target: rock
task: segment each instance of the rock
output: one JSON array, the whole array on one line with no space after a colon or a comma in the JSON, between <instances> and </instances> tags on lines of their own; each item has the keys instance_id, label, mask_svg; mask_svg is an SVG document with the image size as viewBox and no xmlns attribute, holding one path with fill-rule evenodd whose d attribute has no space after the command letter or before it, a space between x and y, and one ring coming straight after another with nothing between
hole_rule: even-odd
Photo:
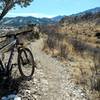
<instances>
[{"instance_id":1,"label":"rock","mask_svg":"<svg viewBox=\"0 0 100 100\"><path fill-rule=\"evenodd\" d=\"M48 81L46 79L42 79L41 81L43 84L47 84L48 86Z\"/></svg>"},{"instance_id":2,"label":"rock","mask_svg":"<svg viewBox=\"0 0 100 100\"><path fill-rule=\"evenodd\" d=\"M36 100L38 96L36 95L34 95L34 97Z\"/></svg>"},{"instance_id":3,"label":"rock","mask_svg":"<svg viewBox=\"0 0 100 100\"><path fill-rule=\"evenodd\" d=\"M32 92L29 90L25 90L25 91L26 94L30 94Z\"/></svg>"},{"instance_id":4,"label":"rock","mask_svg":"<svg viewBox=\"0 0 100 100\"><path fill-rule=\"evenodd\" d=\"M21 97L16 96L18 95L10 94L12 95L5 96L0 99L2 100L21 100Z\"/></svg>"},{"instance_id":5,"label":"rock","mask_svg":"<svg viewBox=\"0 0 100 100\"><path fill-rule=\"evenodd\" d=\"M19 97L15 97L14 100L21 100L21 98Z\"/></svg>"},{"instance_id":6,"label":"rock","mask_svg":"<svg viewBox=\"0 0 100 100\"><path fill-rule=\"evenodd\" d=\"M2 97L1 100L7 100L7 97Z\"/></svg>"}]
</instances>

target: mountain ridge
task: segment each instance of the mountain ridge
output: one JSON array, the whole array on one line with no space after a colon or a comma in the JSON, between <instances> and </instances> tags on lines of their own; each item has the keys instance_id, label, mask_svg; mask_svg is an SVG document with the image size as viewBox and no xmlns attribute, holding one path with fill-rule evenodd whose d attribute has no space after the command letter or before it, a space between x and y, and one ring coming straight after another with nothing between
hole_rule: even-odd
<instances>
[{"instance_id":1,"label":"mountain ridge","mask_svg":"<svg viewBox=\"0 0 100 100\"><path fill-rule=\"evenodd\" d=\"M19 16L15 17L7 17L5 18L0 22L1 26L15 26L13 27L21 26L29 24L49 24L47 23L52 24L56 22L51 20L52 19L46 18L38 18L30 16L25 17Z\"/></svg>"},{"instance_id":2,"label":"mountain ridge","mask_svg":"<svg viewBox=\"0 0 100 100\"><path fill-rule=\"evenodd\" d=\"M18 27L29 24L39 24L43 25L54 24L58 23L58 22L66 19L67 21L70 20L72 21L73 19L74 18L78 20L79 22L80 20L78 19L80 19L87 16L87 14L89 18L87 19L89 19L91 15L91 17L98 13L98 15L100 11L100 7L95 7L97 8L93 8L79 13L73 14L68 16L62 15L56 16L52 18L44 18L46 17L42 18L38 18L30 16L25 17L21 16L13 17L5 17L0 23L2 28L2 26L9 26ZM78 18L75 18L76 17Z\"/></svg>"},{"instance_id":3,"label":"mountain ridge","mask_svg":"<svg viewBox=\"0 0 100 100\"><path fill-rule=\"evenodd\" d=\"M74 24L79 22L86 21L92 21L90 22L95 21L96 23L100 22L100 7L95 7L97 8L86 10L86 11L75 14L71 14L73 15L63 17L60 21L60 23L65 23L69 24L74 23Z\"/></svg>"}]
</instances>

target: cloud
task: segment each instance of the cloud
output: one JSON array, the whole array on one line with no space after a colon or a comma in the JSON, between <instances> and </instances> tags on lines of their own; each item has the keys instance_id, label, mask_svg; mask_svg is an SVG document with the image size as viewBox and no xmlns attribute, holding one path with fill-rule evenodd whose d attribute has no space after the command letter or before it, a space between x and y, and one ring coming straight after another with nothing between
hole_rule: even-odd
<instances>
[{"instance_id":1,"label":"cloud","mask_svg":"<svg viewBox=\"0 0 100 100\"><path fill-rule=\"evenodd\" d=\"M23 16L31 16L40 18L44 17L51 18L57 15L51 15L40 13L8 13L7 16L10 17Z\"/></svg>"}]
</instances>

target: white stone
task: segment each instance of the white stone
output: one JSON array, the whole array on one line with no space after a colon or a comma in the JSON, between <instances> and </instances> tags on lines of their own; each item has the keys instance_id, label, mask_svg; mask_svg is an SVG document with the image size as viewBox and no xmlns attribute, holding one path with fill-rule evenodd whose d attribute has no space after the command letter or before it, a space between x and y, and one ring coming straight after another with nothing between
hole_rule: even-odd
<instances>
[{"instance_id":1,"label":"white stone","mask_svg":"<svg viewBox=\"0 0 100 100\"><path fill-rule=\"evenodd\" d=\"M26 93L30 94L32 92L29 90L25 90Z\"/></svg>"},{"instance_id":2,"label":"white stone","mask_svg":"<svg viewBox=\"0 0 100 100\"><path fill-rule=\"evenodd\" d=\"M21 97L16 96L14 99L15 100L21 100Z\"/></svg>"},{"instance_id":3,"label":"white stone","mask_svg":"<svg viewBox=\"0 0 100 100\"><path fill-rule=\"evenodd\" d=\"M7 100L7 97L2 97L1 100Z\"/></svg>"}]
</instances>

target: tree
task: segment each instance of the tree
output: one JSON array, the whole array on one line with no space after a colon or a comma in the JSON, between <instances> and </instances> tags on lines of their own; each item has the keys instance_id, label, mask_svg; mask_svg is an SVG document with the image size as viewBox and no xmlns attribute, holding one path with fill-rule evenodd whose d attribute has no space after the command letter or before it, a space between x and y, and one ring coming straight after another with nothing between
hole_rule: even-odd
<instances>
[{"instance_id":1,"label":"tree","mask_svg":"<svg viewBox=\"0 0 100 100\"><path fill-rule=\"evenodd\" d=\"M14 7L16 6L14 5L20 5L22 7L26 7L30 5L30 3L34 0L0 0L0 20Z\"/></svg>"}]
</instances>

